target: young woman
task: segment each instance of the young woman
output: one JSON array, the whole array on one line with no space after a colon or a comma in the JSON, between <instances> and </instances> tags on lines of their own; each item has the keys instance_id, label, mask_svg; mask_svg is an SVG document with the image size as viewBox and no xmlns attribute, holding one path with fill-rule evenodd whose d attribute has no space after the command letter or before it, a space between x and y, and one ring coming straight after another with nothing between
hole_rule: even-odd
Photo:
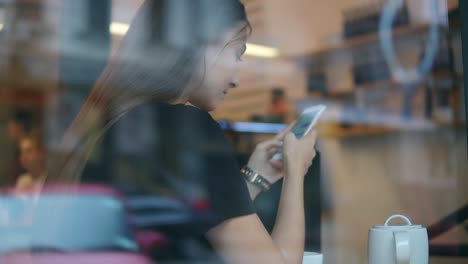
<instances>
[{"instance_id":1,"label":"young woman","mask_svg":"<svg viewBox=\"0 0 468 264\"><path fill-rule=\"evenodd\" d=\"M210 1L198 0L177 1L147 0L139 10L121 46L102 74L73 124L66 134L62 145L63 149L72 150L70 155L64 155L53 163L49 171L49 179L69 180L73 181L79 179L88 154L101 136L109 128L127 112L149 104L158 115L154 125L158 140L154 144L155 151L149 162L154 165L155 175L163 172L191 183L195 182L209 202L213 217L204 232L218 253L229 263L301 263L304 249L303 178L315 155L314 147L317 133L313 132L299 140L287 130L268 141L258 145L242 173L236 161L234 152L225 139L221 128L209 113L217 107L231 90L238 87L237 66L246 48L246 42L251 30L243 5L237 0ZM271 235L266 231L253 208L252 201L259 192L278 180L284 176L284 183L275 228ZM273 164L270 159L282 144L283 150L282 164ZM263 182L255 182L252 177L257 174L263 176ZM175 187L172 192L183 196L182 190Z\"/></svg>"}]
</instances>

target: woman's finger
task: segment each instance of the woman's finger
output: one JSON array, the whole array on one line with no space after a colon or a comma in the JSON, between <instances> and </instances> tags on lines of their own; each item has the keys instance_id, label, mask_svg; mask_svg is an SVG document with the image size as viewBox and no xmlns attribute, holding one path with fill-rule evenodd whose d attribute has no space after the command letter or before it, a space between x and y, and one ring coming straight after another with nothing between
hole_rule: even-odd
<instances>
[{"instance_id":1,"label":"woman's finger","mask_svg":"<svg viewBox=\"0 0 468 264\"><path fill-rule=\"evenodd\" d=\"M276 140L272 139L274 140L270 140L262 142L258 144L258 147L262 149L268 150L272 148L277 148L281 146L283 142Z\"/></svg>"},{"instance_id":2,"label":"woman's finger","mask_svg":"<svg viewBox=\"0 0 468 264\"><path fill-rule=\"evenodd\" d=\"M317 137L317 131L315 130L311 130L308 134L304 136L300 139L302 143L303 142L305 143L303 144L311 145L309 144L315 145L315 144Z\"/></svg>"},{"instance_id":3,"label":"woman's finger","mask_svg":"<svg viewBox=\"0 0 468 264\"><path fill-rule=\"evenodd\" d=\"M283 164L281 160L270 160L269 162L272 167L278 170L282 170L283 166Z\"/></svg>"},{"instance_id":4,"label":"woman's finger","mask_svg":"<svg viewBox=\"0 0 468 264\"><path fill-rule=\"evenodd\" d=\"M294 133L290 132L289 132L285 135L284 139L285 143L287 141L296 141L298 140L295 135Z\"/></svg>"},{"instance_id":5,"label":"woman's finger","mask_svg":"<svg viewBox=\"0 0 468 264\"><path fill-rule=\"evenodd\" d=\"M279 148L272 148L268 150L267 151L267 158L270 159L277 153Z\"/></svg>"},{"instance_id":6,"label":"woman's finger","mask_svg":"<svg viewBox=\"0 0 468 264\"><path fill-rule=\"evenodd\" d=\"M277 150L281 148L282 144L277 144L279 145L272 145L268 148L266 150L268 153L273 152L273 153L279 151Z\"/></svg>"},{"instance_id":7,"label":"woman's finger","mask_svg":"<svg viewBox=\"0 0 468 264\"><path fill-rule=\"evenodd\" d=\"M294 126L296 123L296 121L292 122L292 123L288 125L288 127L283 130L274 137L274 140L281 141L282 141L287 134L287 133L291 131L291 130Z\"/></svg>"}]
</instances>

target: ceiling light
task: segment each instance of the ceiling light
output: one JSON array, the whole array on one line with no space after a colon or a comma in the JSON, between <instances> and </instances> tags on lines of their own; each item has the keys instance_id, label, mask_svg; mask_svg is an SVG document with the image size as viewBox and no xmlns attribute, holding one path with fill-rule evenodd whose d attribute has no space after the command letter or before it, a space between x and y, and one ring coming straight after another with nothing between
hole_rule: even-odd
<instances>
[{"instance_id":1,"label":"ceiling light","mask_svg":"<svg viewBox=\"0 0 468 264\"><path fill-rule=\"evenodd\" d=\"M109 29L111 34L121 36L123 36L128 32L129 28L129 24L116 22L112 22Z\"/></svg>"},{"instance_id":2,"label":"ceiling light","mask_svg":"<svg viewBox=\"0 0 468 264\"><path fill-rule=\"evenodd\" d=\"M275 48L256 44L248 43L246 44L247 48L245 54L245 55L257 57L266 58L274 58L279 56L279 50Z\"/></svg>"}]
</instances>

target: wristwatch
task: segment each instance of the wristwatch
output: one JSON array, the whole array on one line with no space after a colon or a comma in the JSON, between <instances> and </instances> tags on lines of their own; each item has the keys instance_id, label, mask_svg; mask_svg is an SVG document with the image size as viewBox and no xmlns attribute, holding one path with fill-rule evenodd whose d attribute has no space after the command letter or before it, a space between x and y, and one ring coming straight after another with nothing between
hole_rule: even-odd
<instances>
[{"instance_id":1,"label":"wristwatch","mask_svg":"<svg viewBox=\"0 0 468 264\"><path fill-rule=\"evenodd\" d=\"M264 177L257 173L247 166L245 166L241 169L241 173L246 180L250 183L256 186L262 190L262 191L266 191L270 189L271 185L271 183L266 179Z\"/></svg>"}]
</instances>

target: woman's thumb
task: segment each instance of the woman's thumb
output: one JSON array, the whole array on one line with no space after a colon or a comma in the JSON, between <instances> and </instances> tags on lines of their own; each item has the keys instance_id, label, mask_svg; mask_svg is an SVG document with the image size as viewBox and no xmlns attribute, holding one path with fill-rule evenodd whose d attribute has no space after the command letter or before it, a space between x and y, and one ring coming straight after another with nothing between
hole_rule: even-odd
<instances>
[{"instance_id":1,"label":"woman's thumb","mask_svg":"<svg viewBox=\"0 0 468 264\"><path fill-rule=\"evenodd\" d=\"M305 137L304 135L304 138L308 145L309 144L314 144L314 146L316 141L317 135L317 131L315 130L310 131Z\"/></svg>"},{"instance_id":2,"label":"woman's thumb","mask_svg":"<svg viewBox=\"0 0 468 264\"><path fill-rule=\"evenodd\" d=\"M288 132L285 137L284 140L285 142L289 142L292 141L297 140L297 139L294 133L290 132Z\"/></svg>"}]
</instances>

